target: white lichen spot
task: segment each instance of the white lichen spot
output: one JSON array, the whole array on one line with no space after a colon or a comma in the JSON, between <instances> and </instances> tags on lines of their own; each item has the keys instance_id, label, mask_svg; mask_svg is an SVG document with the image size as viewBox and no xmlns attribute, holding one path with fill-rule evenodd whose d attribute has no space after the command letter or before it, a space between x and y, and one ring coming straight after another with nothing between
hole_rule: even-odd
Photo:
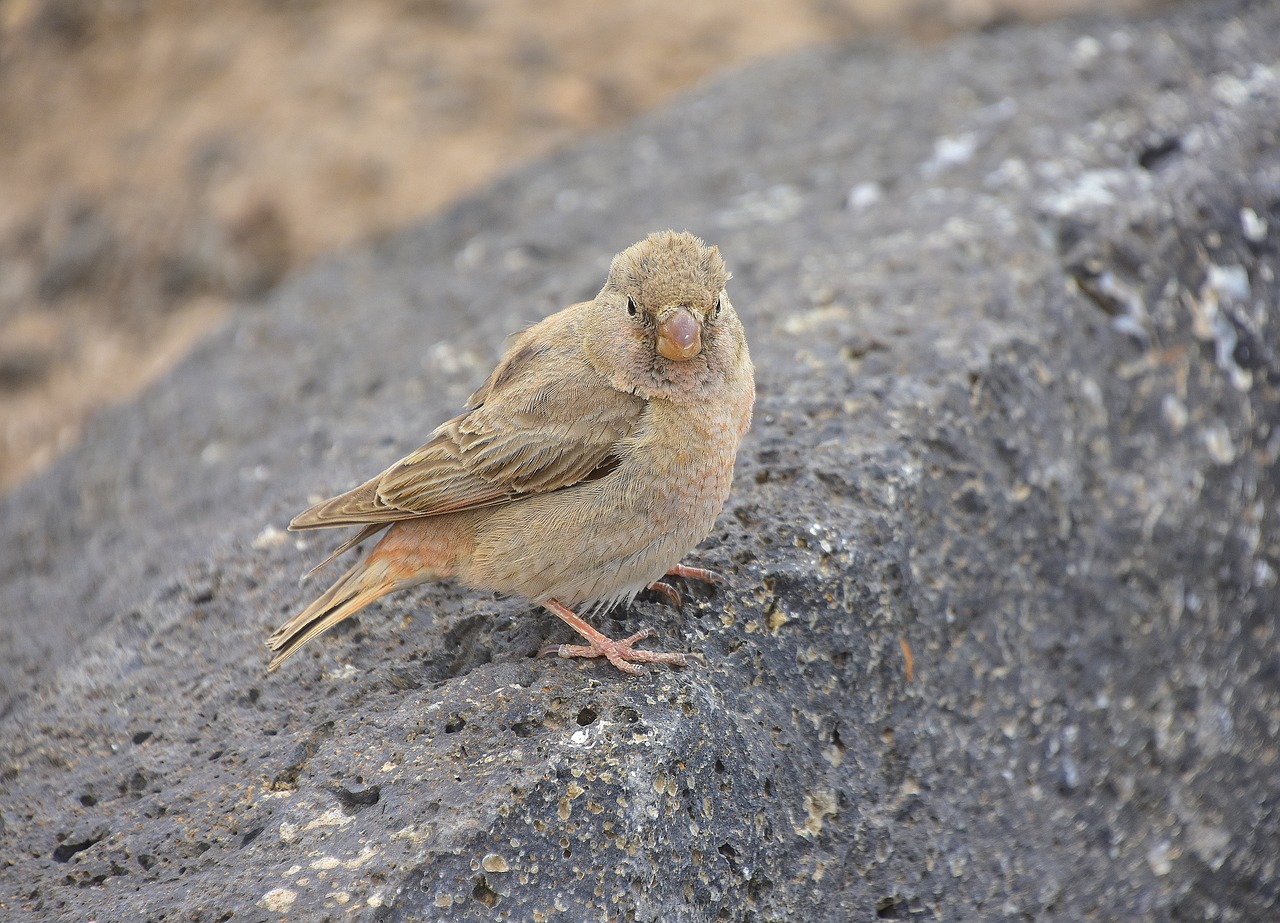
<instances>
[{"instance_id":1,"label":"white lichen spot","mask_svg":"<svg viewBox=\"0 0 1280 923\"><path fill-rule=\"evenodd\" d=\"M1025 189L1030 185L1031 172L1024 160L1016 158L1007 158L994 170L990 172L983 178L983 182L986 187L994 189L1006 188Z\"/></svg>"},{"instance_id":2,"label":"white lichen spot","mask_svg":"<svg viewBox=\"0 0 1280 923\"><path fill-rule=\"evenodd\" d=\"M801 312L788 316L781 325L783 332L792 335L810 334L820 327L849 319L851 315L848 308L838 305L831 305Z\"/></svg>"},{"instance_id":3,"label":"white lichen spot","mask_svg":"<svg viewBox=\"0 0 1280 923\"><path fill-rule=\"evenodd\" d=\"M777 184L762 190L751 190L735 197L731 205L716 216L719 224L727 228L743 227L757 224L774 225L788 221L801 213L805 204L804 196L797 187L787 184Z\"/></svg>"},{"instance_id":4,"label":"white lichen spot","mask_svg":"<svg viewBox=\"0 0 1280 923\"><path fill-rule=\"evenodd\" d=\"M1166 394L1162 399L1161 407L1162 415L1173 434L1180 434L1185 427L1189 418L1189 413L1184 403L1172 394Z\"/></svg>"},{"instance_id":5,"label":"white lichen spot","mask_svg":"<svg viewBox=\"0 0 1280 923\"><path fill-rule=\"evenodd\" d=\"M333 808L312 819L303 829L312 830L325 827L344 826L352 822L353 817L346 814L339 808Z\"/></svg>"},{"instance_id":6,"label":"white lichen spot","mask_svg":"<svg viewBox=\"0 0 1280 923\"><path fill-rule=\"evenodd\" d=\"M1269 226L1267 220L1259 215L1255 210L1249 207L1243 207L1240 213L1242 232L1246 239L1254 243L1260 243L1266 238Z\"/></svg>"},{"instance_id":7,"label":"white lichen spot","mask_svg":"<svg viewBox=\"0 0 1280 923\"><path fill-rule=\"evenodd\" d=\"M391 834L391 840L408 840L419 843L424 841L435 832L435 828L430 826L425 828L421 828L416 825L410 824L398 830Z\"/></svg>"},{"instance_id":8,"label":"white lichen spot","mask_svg":"<svg viewBox=\"0 0 1280 923\"><path fill-rule=\"evenodd\" d=\"M1146 858L1148 866L1155 875L1161 877L1168 875L1172 870L1173 859L1176 858L1177 852L1169 841L1161 840L1151 846L1147 851Z\"/></svg>"},{"instance_id":9,"label":"white lichen spot","mask_svg":"<svg viewBox=\"0 0 1280 923\"><path fill-rule=\"evenodd\" d=\"M365 845L361 850L360 854L354 858L342 862L343 866L349 869L357 869L361 867L373 858L379 855L380 851L376 847Z\"/></svg>"},{"instance_id":10,"label":"white lichen spot","mask_svg":"<svg viewBox=\"0 0 1280 923\"><path fill-rule=\"evenodd\" d=\"M272 912L281 913L287 912L292 906L296 900L297 894L289 888L275 888L265 893L260 900L261 905Z\"/></svg>"},{"instance_id":11,"label":"white lichen spot","mask_svg":"<svg viewBox=\"0 0 1280 923\"><path fill-rule=\"evenodd\" d=\"M254 539L251 544L254 550L264 550L278 547L285 542L287 536L286 532L273 525L267 525Z\"/></svg>"},{"instance_id":12,"label":"white lichen spot","mask_svg":"<svg viewBox=\"0 0 1280 923\"><path fill-rule=\"evenodd\" d=\"M1192 316L1192 333L1201 341L1214 343L1216 365L1228 374L1234 387L1243 392L1252 386L1252 373L1238 365L1235 359L1235 350L1239 339L1235 324L1222 307L1222 302L1239 302L1248 299L1252 291L1247 270L1236 264L1221 266L1211 264L1206 271L1206 278L1200 289L1199 298L1189 300Z\"/></svg>"},{"instance_id":13,"label":"white lichen spot","mask_svg":"<svg viewBox=\"0 0 1280 923\"><path fill-rule=\"evenodd\" d=\"M873 181L864 181L854 185L849 191L846 202L846 207L851 210L862 210L869 207L881 199L883 193L881 185Z\"/></svg>"},{"instance_id":14,"label":"white lichen spot","mask_svg":"<svg viewBox=\"0 0 1280 923\"><path fill-rule=\"evenodd\" d=\"M1244 266L1237 264L1220 265L1209 264L1204 285L1215 292L1219 297L1239 302L1247 300L1251 294L1251 286L1247 270Z\"/></svg>"},{"instance_id":15,"label":"white lichen spot","mask_svg":"<svg viewBox=\"0 0 1280 923\"><path fill-rule=\"evenodd\" d=\"M224 444L217 442L211 442L202 449L200 456L201 461L205 466L210 467L217 465L224 460L227 455L227 450Z\"/></svg>"},{"instance_id":16,"label":"white lichen spot","mask_svg":"<svg viewBox=\"0 0 1280 923\"><path fill-rule=\"evenodd\" d=\"M1150 186L1149 178L1132 172L1114 168L1085 171L1077 176L1071 186L1045 199L1043 203L1045 208L1057 217L1066 217L1086 210L1110 207L1121 199L1137 195L1141 190L1134 187Z\"/></svg>"},{"instance_id":17,"label":"white lichen spot","mask_svg":"<svg viewBox=\"0 0 1280 923\"><path fill-rule=\"evenodd\" d=\"M944 136L936 140L931 158L920 167L925 176L936 176L954 167L962 165L972 159L979 146L979 138L974 132L969 132L953 136Z\"/></svg>"},{"instance_id":18,"label":"white lichen spot","mask_svg":"<svg viewBox=\"0 0 1280 923\"><path fill-rule=\"evenodd\" d=\"M299 837L298 826L292 822L284 821L279 825L279 835L282 842L286 844L291 844L297 841Z\"/></svg>"},{"instance_id":19,"label":"white lichen spot","mask_svg":"<svg viewBox=\"0 0 1280 923\"><path fill-rule=\"evenodd\" d=\"M316 860L311 863L311 868L318 870L329 870L337 867L341 863L338 858L331 856L325 856Z\"/></svg>"},{"instance_id":20,"label":"white lichen spot","mask_svg":"<svg viewBox=\"0 0 1280 923\"><path fill-rule=\"evenodd\" d=\"M766 627L771 633L775 633L784 625L790 621L790 617L779 607L775 607L766 617Z\"/></svg>"},{"instance_id":21,"label":"white lichen spot","mask_svg":"<svg viewBox=\"0 0 1280 923\"><path fill-rule=\"evenodd\" d=\"M806 792L804 796L804 805L808 816L803 826L795 828L798 835L808 837L815 837L820 834L826 817L838 814L838 802L836 796L832 791L823 789L811 792Z\"/></svg>"},{"instance_id":22,"label":"white lichen spot","mask_svg":"<svg viewBox=\"0 0 1280 923\"><path fill-rule=\"evenodd\" d=\"M816 373L825 373L828 364L811 351L802 349L795 352L795 361L810 370Z\"/></svg>"},{"instance_id":23,"label":"white lichen spot","mask_svg":"<svg viewBox=\"0 0 1280 923\"><path fill-rule=\"evenodd\" d=\"M654 776L651 783L654 792L660 795L665 793L667 789L667 777L664 772L658 771Z\"/></svg>"},{"instance_id":24,"label":"white lichen spot","mask_svg":"<svg viewBox=\"0 0 1280 923\"><path fill-rule=\"evenodd\" d=\"M1072 62L1078 68L1083 68L1094 62L1100 55L1102 51L1102 43L1092 36L1083 36L1075 42L1072 51Z\"/></svg>"},{"instance_id":25,"label":"white lichen spot","mask_svg":"<svg viewBox=\"0 0 1280 923\"><path fill-rule=\"evenodd\" d=\"M1202 438L1212 460L1218 464L1227 465L1236 459L1236 448L1227 427L1220 422L1213 422L1206 426Z\"/></svg>"}]
</instances>

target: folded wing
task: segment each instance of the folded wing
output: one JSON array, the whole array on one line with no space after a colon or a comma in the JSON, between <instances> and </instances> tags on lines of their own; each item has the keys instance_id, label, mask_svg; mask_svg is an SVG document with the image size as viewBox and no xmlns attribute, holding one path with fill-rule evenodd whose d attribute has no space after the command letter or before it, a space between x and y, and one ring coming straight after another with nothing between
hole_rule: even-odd
<instances>
[{"instance_id":1,"label":"folded wing","mask_svg":"<svg viewBox=\"0 0 1280 923\"><path fill-rule=\"evenodd\" d=\"M644 399L612 389L581 356L568 312L561 312L520 334L488 380L470 399L467 411L440 426L427 443L361 486L310 508L291 521L291 530L362 525L361 536L396 521L506 503L525 495L560 489L605 474L617 466L620 445L638 424L646 408Z\"/></svg>"}]
</instances>

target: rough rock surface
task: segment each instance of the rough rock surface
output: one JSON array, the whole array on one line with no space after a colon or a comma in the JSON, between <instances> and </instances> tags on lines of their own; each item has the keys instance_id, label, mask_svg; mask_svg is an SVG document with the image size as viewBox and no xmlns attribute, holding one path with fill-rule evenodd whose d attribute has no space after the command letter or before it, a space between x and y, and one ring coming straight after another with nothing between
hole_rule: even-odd
<instances>
[{"instance_id":1,"label":"rough rock surface","mask_svg":"<svg viewBox=\"0 0 1280 923\"><path fill-rule=\"evenodd\" d=\"M1275 919L1280 888L1280 657L1276 647L1279 492L1280 7L1263 2L1202 5L1139 21L1092 20L968 36L929 51L856 48L803 55L730 76L658 114L523 172L432 224L299 275L263 308L250 308L150 395L99 419L87 444L0 508L0 910L5 919L316 920ZM262 637L316 589L295 580L331 541L277 531L314 494L338 491L410 449L481 380L507 331L597 287L612 253L653 228L691 228L723 246L758 368L760 396L729 507L697 558L730 574L730 586L674 611L643 599L606 629L652 624L669 647L704 651L707 666L634 680L601 665L531 659L542 641L565 634L552 616L441 584L382 601L268 677Z\"/></svg>"}]
</instances>

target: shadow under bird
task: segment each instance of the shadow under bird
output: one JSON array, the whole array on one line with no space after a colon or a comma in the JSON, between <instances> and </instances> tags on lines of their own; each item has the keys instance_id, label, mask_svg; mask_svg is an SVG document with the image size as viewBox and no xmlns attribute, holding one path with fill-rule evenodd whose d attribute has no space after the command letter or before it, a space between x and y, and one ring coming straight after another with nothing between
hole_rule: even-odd
<instances>
[{"instance_id":1,"label":"shadow under bird","mask_svg":"<svg viewBox=\"0 0 1280 923\"><path fill-rule=\"evenodd\" d=\"M638 649L649 629L615 642L591 626L573 610L603 611L651 586L678 603L677 591L659 580L667 574L719 583L716 573L680 564L682 556L708 535L729 494L737 449L751 418L755 382L745 334L725 289L729 276L718 250L685 231L651 234L614 257L604 286L593 300L567 307L514 336L504 356L461 414L438 427L425 445L358 487L306 510L290 522L290 529L359 528L324 563L385 529L385 534L367 555L267 640L272 671L305 643L385 594L439 578L454 578L470 587L519 596L543 606L569 624L587 643L549 646L541 652L566 657L603 657L628 674L644 673L643 663L686 664L686 655Z\"/></svg>"}]
</instances>

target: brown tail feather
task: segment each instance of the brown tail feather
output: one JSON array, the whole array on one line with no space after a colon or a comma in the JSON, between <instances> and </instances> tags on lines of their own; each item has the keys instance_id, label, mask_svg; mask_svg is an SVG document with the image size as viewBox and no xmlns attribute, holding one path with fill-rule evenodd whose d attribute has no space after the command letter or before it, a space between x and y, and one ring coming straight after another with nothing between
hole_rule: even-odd
<instances>
[{"instance_id":1,"label":"brown tail feather","mask_svg":"<svg viewBox=\"0 0 1280 923\"><path fill-rule=\"evenodd\" d=\"M323 560L308 571L302 578L301 582L308 580L332 561L346 551L354 547L373 535L387 527L387 525L379 523L366 526L346 540L336 548Z\"/></svg>"},{"instance_id":2,"label":"brown tail feather","mask_svg":"<svg viewBox=\"0 0 1280 923\"><path fill-rule=\"evenodd\" d=\"M389 576L384 567L368 567L369 561L356 564L319 597L298 614L276 630L266 641L266 646L274 653L267 670L273 671L284 661L310 640L402 584Z\"/></svg>"}]
</instances>

